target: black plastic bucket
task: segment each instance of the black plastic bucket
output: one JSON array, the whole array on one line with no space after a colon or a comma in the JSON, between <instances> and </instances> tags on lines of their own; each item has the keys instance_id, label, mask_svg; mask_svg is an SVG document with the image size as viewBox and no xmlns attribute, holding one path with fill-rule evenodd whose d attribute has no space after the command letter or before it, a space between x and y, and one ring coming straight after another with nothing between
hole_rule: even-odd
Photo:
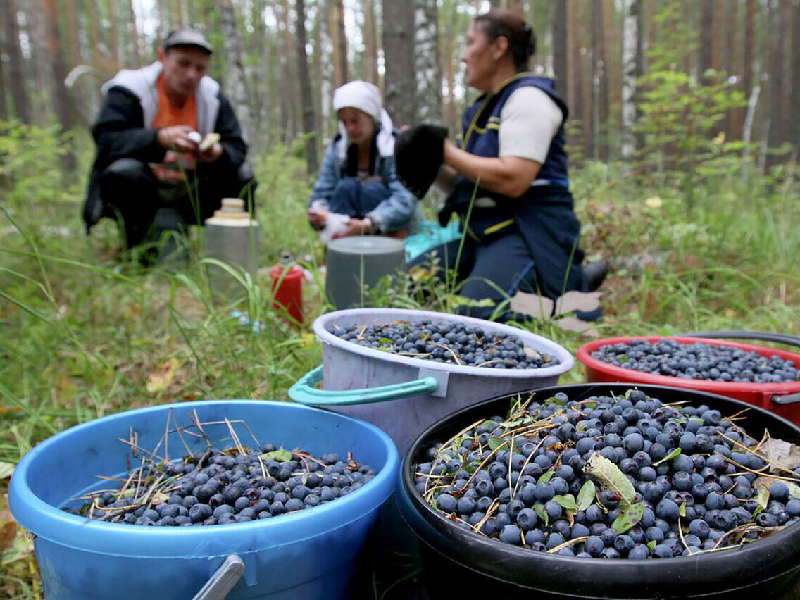
<instances>
[{"instance_id":1,"label":"black plastic bucket","mask_svg":"<svg viewBox=\"0 0 800 600\"><path fill-rule=\"evenodd\" d=\"M556 599L572 598L667 599L689 598L716 599L745 598L749 600L800 599L800 524L741 548L678 558L649 560L607 560L560 556L514 547L460 528L429 506L415 488L412 466L425 460L426 450L436 442L444 441L479 419L506 413L518 393L486 401L455 413L428 428L413 444L405 457L397 499L402 514L419 539L425 582L430 598L490 598L494 600L517 598ZM773 437L800 445L800 428L786 420L740 401L708 393L658 386L634 386L665 402L687 401L694 405L705 404L727 416L750 408L740 426L756 437L767 428ZM561 391L574 401L594 395L622 395L634 385L606 383L549 387L532 391L534 399L543 400Z\"/></svg>"}]
</instances>

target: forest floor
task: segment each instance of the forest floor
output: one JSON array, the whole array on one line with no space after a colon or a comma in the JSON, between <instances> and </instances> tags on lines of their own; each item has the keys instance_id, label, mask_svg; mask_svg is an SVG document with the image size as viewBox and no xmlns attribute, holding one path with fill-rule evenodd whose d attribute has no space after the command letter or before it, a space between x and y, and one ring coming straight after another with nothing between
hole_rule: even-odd
<instances>
[{"instance_id":1,"label":"forest floor","mask_svg":"<svg viewBox=\"0 0 800 600\"><path fill-rule=\"evenodd\" d=\"M259 273L238 302L224 303L211 295L201 262L202 231L192 232L194 254L191 264L176 273L160 267L144 270L113 258L117 237L115 227L107 221L86 238L79 217L80 187L42 190L36 179L5 177L1 183L8 199L0 203L0 424L0 478L3 486L0 509L0 597L42 598L29 537L11 520L3 493L14 464L38 442L70 426L123 410L182 400L238 398L286 399L287 389L322 359L310 325L325 309L320 242L304 221L309 185L300 159L288 152L267 156L258 163L257 215L262 227ZM733 177L708 178L689 192L667 182L645 184L624 176L618 168L589 163L574 170L574 192L583 226L583 245L589 258L606 257L614 267L601 289L604 320L596 326L600 336L670 334L702 330L744 329L800 335L800 189L795 178L744 183ZM292 327L271 308L269 268L288 252L312 274L304 289L306 318L301 327ZM454 305L453 292L426 281L432 288L423 300L405 293L409 288L381 291L375 301L378 305L447 310ZM574 351L588 339L582 334L563 330L554 321L533 321L523 326ZM265 325L257 336L230 316L235 309ZM584 374L580 364L561 379L562 384L583 381Z\"/></svg>"}]
</instances>

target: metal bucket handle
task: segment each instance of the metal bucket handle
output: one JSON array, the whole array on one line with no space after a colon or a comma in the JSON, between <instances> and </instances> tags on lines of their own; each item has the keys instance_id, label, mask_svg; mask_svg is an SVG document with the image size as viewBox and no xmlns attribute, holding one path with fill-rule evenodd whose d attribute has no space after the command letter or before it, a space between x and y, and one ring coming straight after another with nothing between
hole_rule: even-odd
<instances>
[{"instance_id":1,"label":"metal bucket handle","mask_svg":"<svg viewBox=\"0 0 800 600\"><path fill-rule=\"evenodd\" d=\"M783 334L737 330L730 330L726 331L705 331L682 334L686 336L693 337L717 339L732 339L755 340L765 341L794 346L800 348L800 337ZM770 400L774 403L780 405L786 405L800 403L800 392L796 393L783 395L774 394L770 396Z\"/></svg>"},{"instance_id":2,"label":"metal bucket handle","mask_svg":"<svg viewBox=\"0 0 800 600\"><path fill-rule=\"evenodd\" d=\"M304 376L288 390L288 395L292 400L301 404L313 406L343 406L376 403L427 394L438 396L446 395L447 379L447 372L442 372L443 377L437 377L438 372L420 369L420 378L416 380L402 383L372 388L336 391L329 391L315 388L323 379L323 366L318 366Z\"/></svg>"}]
</instances>

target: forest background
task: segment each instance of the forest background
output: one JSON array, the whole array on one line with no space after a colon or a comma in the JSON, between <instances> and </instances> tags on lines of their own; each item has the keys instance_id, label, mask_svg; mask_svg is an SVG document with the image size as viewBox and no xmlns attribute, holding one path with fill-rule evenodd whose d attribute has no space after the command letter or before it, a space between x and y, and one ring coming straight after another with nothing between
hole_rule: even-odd
<instances>
[{"instance_id":1,"label":"forest background","mask_svg":"<svg viewBox=\"0 0 800 600\"><path fill-rule=\"evenodd\" d=\"M305 206L321 154L337 128L331 105L334 88L352 79L364 79L379 86L396 125L440 121L456 132L462 111L476 96L465 87L460 56L471 17L493 5L519 10L534 25L539 43L531 70L554 77L571 110L568 131L572 186L583 227L582 243L590 258L608 258L613 270L601 290L605 316L596 335L672 334L707 329L746 329L800 335L800 201L798 155L800 141L800 0L8 0L4 0L0 21L0 492L20 457L41 440L73 424L121 410L162 402L203 398L286 398L286 389L321 360L309 323L325 309L320 243L305 221ZM143 270L111 258L119 236L108 220L85 237L79 213L94 149L88 130L101 102L100 86L120 69L149 65L164 34L182 25L202 28L216 48L209 69L234 104L251 148L249 160L257 175L256 215L261 224L260 271L254 279L241 274L241 300L222 304L210 293L202 259L202 230L192 232L196 259L186 271ZM0 495L0 597L42 597L29 538L14 524ZM284 256L299 261L312 276L305 289L306 323L290 326L271 308L269 268ZM458 304L454 288L419 279L374 291L373 304L450 311ZM522 324L574 351L589 335L568 330L556 319ZM232 309L259 323L259 334L230 317ZM435 196L422 203L429 217L441 199ZM584 375L578 366L561 381L580 381Z\"/></svg>"}]
</instances>

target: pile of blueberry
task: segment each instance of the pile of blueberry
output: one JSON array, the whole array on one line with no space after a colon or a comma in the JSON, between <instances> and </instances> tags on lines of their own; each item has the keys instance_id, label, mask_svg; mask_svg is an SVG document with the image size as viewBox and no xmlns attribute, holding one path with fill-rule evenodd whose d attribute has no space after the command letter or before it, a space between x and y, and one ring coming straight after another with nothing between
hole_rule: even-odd
<instances>
[{"instance_id":1,"label":"pile of blueberry","mask_svg":"<svg viewBox=\"0 0 800 600\"><path fill-rule=\"evenodd\" d=\"M640 372L689 379L728 382L781 383L800 381L800 371L794 363L775 355L768 357L733 347L700 343L682 344L674 340L664 339L654 342L634 339L627 343L603 345L591 355L596 359L620 367Z\"/></svg>"},{"instance_id":2,"label":"pile of blueberry","mask_svg":"<svg viewBox=\"0 0 800 600\"><path fill-rule=\"evenodd\" d=\"M335 326L331 333L344 340L366 347L409 357L467 366L502 369L536 369L555 365L559 363L556 357L527 348L520 339L514 336L487 331L460 323L436 322L428 319L414 322L404 321L372 325Z\"/></svg>"},{"instance_id":3,"label":"pile of blueberry","mask_svg":"<svg viewBox=\"0 0 800 600\"><path fill-rule=\"evenodd\" d=\"M148 482L166 481L152 494L148 485L139 486L141 492L133 495L123 492L105 492L71 511L95 519L126 524L154 526L220 525L272 518L333 501L367 484L377 473L370 467L350 460L342 461L337 454L324 454L318 459L307 453L290 452L266 445L263 453L212 450L202 456L169 463L148 473Z\"/></svg>"},{"instance_id":4,"label":"pile of blueberry","mask_svg":"<svg viewBox=\"0 0 800 600\"><path fill-rule=\"evenodd\" d=\"M782 470L766 479L768 465L756 449L758 442L734 422L706 406L669 406L635 388L622 397L593 397L577 402L560 393L548 400L514 407L506 420L497 415L427 450L427 462L415 465L415 487L426 501L461 527L508 544L556 554L589 558L629 559L668 558L728 548L759 539L765 532L800 521L800 471Z\"/></svg>"}]
</instances>

